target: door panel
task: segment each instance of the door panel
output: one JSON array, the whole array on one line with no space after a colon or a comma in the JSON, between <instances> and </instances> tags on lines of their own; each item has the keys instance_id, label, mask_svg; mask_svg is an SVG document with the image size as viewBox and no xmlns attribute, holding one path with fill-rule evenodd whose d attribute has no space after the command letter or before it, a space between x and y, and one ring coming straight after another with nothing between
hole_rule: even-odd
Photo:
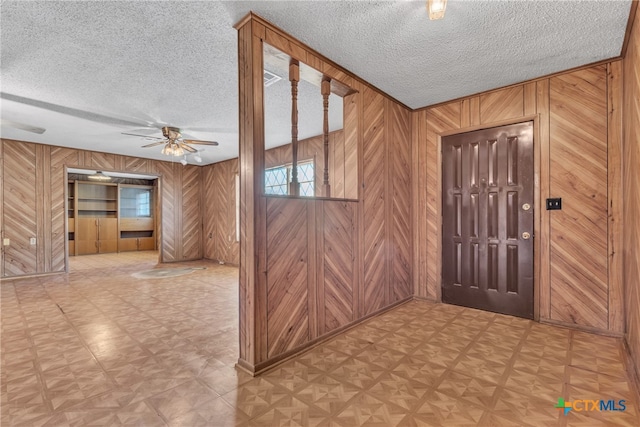
<instances>
[{"instance_id":1,"label":"door panel","mask_svg":"<svg viewBox=\"0 0 640 427\"><path fill-rule=\"evenodd\" d=\"M98 247L97 243L98 237L98 219L89 217L87 218L77 218L77 231L75 235L76 255L93 254L98 253Z\"/></svg>"},{"instance_id":2,"label":"door panel","mask_svg":"<svg viewBox=\"0 0 640 427\"><path fill-rule=\"evenodd\" d=\"M461 305L533 319L533 221L534 217L533 146L533 122L519 124L444 137L442 141L443 201L442 260L442 292L443 302Z\"/></svg>"},{"instance_id":3,"label":"door panel","mask_svg":"<svg viewBox=\"0 0 640 427\"><path fill-rule=\"evenodd\" d=\"M117 252L118 248L118 218L99 218L99 225L98 237L99 243L99 252L104 253Z\"/></svg>"}]
</instances>

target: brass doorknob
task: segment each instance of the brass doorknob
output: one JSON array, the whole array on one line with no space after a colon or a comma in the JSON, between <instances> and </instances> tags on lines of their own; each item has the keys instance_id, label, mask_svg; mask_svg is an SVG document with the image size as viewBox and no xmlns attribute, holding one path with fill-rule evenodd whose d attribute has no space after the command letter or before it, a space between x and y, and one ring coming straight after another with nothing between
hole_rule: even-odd
<instances>
[{"instance_id":1,"label":"brass doorknob","mask_svg":"<svg viewBox=\"0 0 640 427\"><path fill-rule=\"evenodd\" d=\"M522 234L522 238L526 240L530 239L531 236L529 232L523 232Z\"/></svg>"},{"instance_id":2,"label":"brass doorknob","mask_svg":"<svg viewBox=\"0 0 640 427\"><path fill-rule=\"evenodd\" d=\"M527 203L525 203L522 205L522 209L525 211L529 211L531 207L531 205Z\"/></svg>"}]
</instances>

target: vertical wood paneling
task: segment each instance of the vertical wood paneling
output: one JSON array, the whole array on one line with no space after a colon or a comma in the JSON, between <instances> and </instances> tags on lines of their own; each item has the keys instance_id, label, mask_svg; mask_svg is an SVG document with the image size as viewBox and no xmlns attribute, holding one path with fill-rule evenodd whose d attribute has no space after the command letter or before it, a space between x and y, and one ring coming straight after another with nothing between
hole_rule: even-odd
<instances>
[{"instance_id":1,"label":"vertical wood paneling","mask_svg":"<svg viewBox=\"0 0 640 427\"><path fill-rule=\"evenodd\" d=\"M5 247L5 276L14 276L37 273L36 245L30 245L29 238L37 236L36 213L36 148L34 143L4 143L4 173L3 180L4 200L3 237L10 239L10 245Z\"/></svg>"},{"instance_id":2,"label":"vertical wood paneling","mask_svg":"<svg viewBox=\"0 0 640 427\"><path fill-rule=\"evenodd\" d=\"M389 172L391 180L392 192L391 216L386 219L391 222L392 237L389 241L391 248L391 303L400 300L412 295L412 265L411 192L411 117L409 111L400 106L389 103L391 112L390 116L391 141L387 141L391 149L390 167Z\"/></svg>"},{"instance_id":3,"label":"vertical wood paneling","mask_svg":"<svg viewBox=\"0 0 640 427\"><path fill-rule=\"evenodd\" d=\"M550 156L550 196L563 198L563 210L551 212L551 319L603 329L608 328L607 237L607 116L606 71L604 65L550 78L550 133L551 137Z\"/></svg>"},{"instance_id":4,"label":"vertical wood paneling","mask_svg":"<svg viewBox=\"0 0 640 427\"><path fill-rule=\"evenodd\" d=\"M460 116L461 102L457 101L427 110L426 115L427 126L426 139L427 160L426 171L426 187L427 191L426 210L427 221L426 236L426 255L431 257L427 263L426 280L427 291L425 297L433 299L440 299L440 269L438 259L439 255L440 229L439 222L441 200L440 193L440 159L439 134L443 132L458 129L460 125Z\"/></svg>"},{"instance_id":5,"label":"vertical wood paneling","mask_svg":"<svg viewBox=\"0 0 640 427\"><path fill-rule=\"evenodd\" d=\"M635 19L630 36L626 54L623 62L624 70L623 120L624 124L623 152L624 224L624 270L626 313L626 339L635 363L636 375L640 379L640 224L640 167L640 132L640 75L640 13L636 13Z\"/></svg>"},{"instance_id":6,"label":"vertical wood paneling","mask_svg":"<svg viewBox=\"0 0 640 427\"><path fill-rule=\"evenodd\" d=\"M323 203L322 219L323 223L321 238L323 242L323 280L320 285L323 296L323 333L328 332L345 325L354 320L353 301L353 277L355 266L355 234L356 230L355 205L349 202L327 201Z\"/></svg>"},{"instance_id":7,"label":"vertical wood paneling","mask_svg":"<svg viewBox=\"0 0 640 427\"><path fill-rule=\"evenodd\" d=\"M36 198L36 253L37 271L51 272L51 227L52 223L51 214L51 192L47 191L51 185L51 155L50 151L51 147L47 145L38 144L36 147L36 190L35 194Z\"/></svg>"},{"instance_id":8,"label":"vertical wood paneling","mask_svg":"<svg viewBox=\"0 0 640 427\"><path fill-rule=\"evenodd\" d=\"M534 140L534 148L539 145L540 159L540 172L539 176L540 196L540 204L550 197L550 187L549 183L550 169L550 137L549 96L549 80L545 79L536 83L537 97L537 109L539 116L539 137L537 141ZM542 319L551 319L551 275L549 262L551 249L550 220L550 212L540 206L538 210L540 211L540 237L539 241L540 255L541 262L538 270L539 274L538 282L539 286L539 317Z\"/></svg>"},{"instance_id":9,"label":"vertical wood paneling","mask_svg":"<svg viewBox=\"0 0 640 427\"><path fill-rule=\"evenodd\" d=\"M608 313L608 329L620 333L624 332L623 272L623 258L622 245L619 245L621 236L623 232L622 221L622 168L623 110L622 98L623 88L622 61L615 61L607 65L608 119L608 137L607 168L608 200L607 204L608 212L608 280L609 290Z\"/></svg>"},{"instance_id":10,"label":"vertical wood paneling","mask_svg":"<svg viewBox=\"0 0 640 427\"><path fill-rule=\"evenodd\" d=\"M344 97L343 117L344 145L345 158L344 161L344 198L357 199L358 195L358 109L357 101L358 93Z\"/></svg>"},{"instance_id":11,"label":"vertical wood paneling","mask_svg":"<svg viewBox=\"0 0 640 427\"><path fill-rule=\"evenodd\" d=\"M484 124L514 118L522 117L524 109L524 89L522 85L512 87L495 91L480 95L480 115L481 123Z\"/></svg>"},{"instance_id":12,"label":"vertical wood paneling","mask_svg":"<svg viewBox=\"0 0 640 427\"><path fill-rule=\"evenodd\" d=\"M185 260L202 259L202 219L201 202L202 198L201 191L201 167L189 165L181 167L182 173L182 185L180 190L181 194L181 208L182 254L181 259Z\"/></svg>"},{"instance_id":13,"label":"vertical wood paneling","mask_svg":"<svg viewBox=\"0 0 640 427\"><path fill-rule=\"evenodd\" d=\"M294 348L309 340L308 291L307 264L308 260L307 221L307 201L298 199L267 198L267 306L267 337L268 357L272 357Z\"/></svg>"},{"instance_id":14,"label":"vertical wood paneling","mask_svg":"<svg viewBox=\"0 0 640 427\"><path fill-rule=\"evenodd\" d=\"M385 225L385 201L386 151L384 136L384 97L372 89L365 87L363 95L363 104L365 129L364 130L364 171L363 200L364 220L362 226L364 230L364 276L362 284L364 288L364 315L382 308L386 304L385 297L385 290L387 279L387 263Z\"/></svg>"}]
</instances>

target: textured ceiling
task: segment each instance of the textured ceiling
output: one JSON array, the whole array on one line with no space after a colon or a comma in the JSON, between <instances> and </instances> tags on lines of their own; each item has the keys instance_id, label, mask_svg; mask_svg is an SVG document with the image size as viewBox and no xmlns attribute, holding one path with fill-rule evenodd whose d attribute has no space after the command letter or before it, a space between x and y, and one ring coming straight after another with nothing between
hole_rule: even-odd
<instances>
[{"instance_id":1,"label":"textured ceiling","mask_svg":"<svg viewBox=\"0 0 640 427\"><path fill-rule=\"evenodd\" d=\"M220 147L207 147L201 154L206 164L237 156L238 101L237 86L237 33L231 26L252 10L413 109L620 55L631 0L565 1L449 1L444 20L428 21L424 1L321 1L187 2L95 1L73 2L43 1L26 2L1 1L0 10L1 118L47 128L42 136L4 126L1 137L160 159L159 148L141 149L144 139L120 135L133 130L165 124L181 127L195 138L220 141ZM290 129L286 79L267 89L267 138L271 145L284 144ZM320 133L321 102L310 87L300 105L301 137Z\"/></svg>"}]
</instances>

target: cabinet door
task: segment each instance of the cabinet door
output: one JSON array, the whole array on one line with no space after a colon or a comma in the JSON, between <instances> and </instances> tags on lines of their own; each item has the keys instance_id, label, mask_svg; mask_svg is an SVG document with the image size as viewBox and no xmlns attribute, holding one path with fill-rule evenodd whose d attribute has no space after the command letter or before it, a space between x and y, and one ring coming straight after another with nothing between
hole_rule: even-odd
<instances>
[{"instance_id":1,"label":"cabinet door","mask_svg":"<svg viewBox=\"0 0 640 427\"><path fill-rule=\"evenodd\" d=\"M155 237L143 237L138 239L138 250L142 251L149 250L155 250Z\"/></svg>"},{"instance_id":2,"label":"cabinet door","mask_svg":"<svg viewBox=\"0 0 640 427\"><path fill-rule=\"evenodd\" d=\"M98 220L95 218L77 218L77 232L75 236L76 253L79 255L88 254L93 254L98 253L98 247L97 243L98 237Z\"/></svg>"},{"instance_id":3,"label":"cabinet door","mask_svg":"<svg viewBox=\"0 0 640 427\"><path fill-rule=\"evenodd\" d=\"M100 218L99 223L99 232L98 236L99 244L99 253L117 252L118 248L118 223L117 218Z\"/></svg>"},{"instance_id":4,"label":"cabinet door","mask_svg":"<svg viewBox=\"0 0 640 427\"><path fill-rule=\"evenodd\" d=\"M132 251L136 251L138 246L137 238L121 238L119 241L118 248L119 252Z\"/></svg>"}]
</instances>

